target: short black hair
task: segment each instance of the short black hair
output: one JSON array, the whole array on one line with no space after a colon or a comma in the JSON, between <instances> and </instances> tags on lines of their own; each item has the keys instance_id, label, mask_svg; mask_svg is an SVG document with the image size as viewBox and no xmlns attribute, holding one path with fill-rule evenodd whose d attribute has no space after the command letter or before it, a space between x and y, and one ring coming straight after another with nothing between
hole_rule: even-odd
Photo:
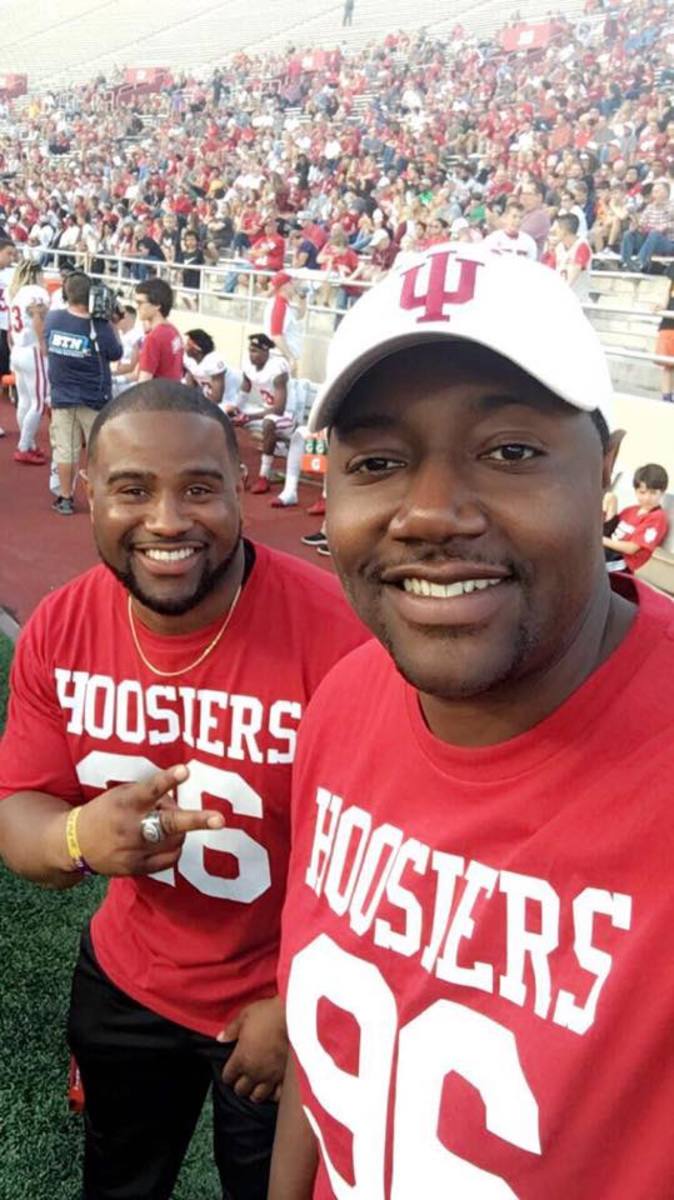
<instances>
[{"instance_id":1,"label":"short black hair","mask_svg":"<svg viewBox=\"0 0 674 1200\"><path fill-rule=\"evenodd\" d=\"M188 330L186 335L205 355L211 353L215 348L215 344L213 338L203 329Z\"/></svg>"},{"instance_id":2,"label":"short black hair","mask_svg":"<svg viewBox=\"0 0 674 1200\"><path fill-rule=\"evenodd\" d=\"M633 485L636 489L639 485L645 485L648 489L666 491L668 486L669 481L668 474L665 468L659 464L653 463L649 463L638 468L635 472L633 478Z\"/></svg>"},{"instance_id":3,"label":"short black hair","mask_svg":"<svg viewBox=\"0 0 674 1200\"><path fill-rule=\"evenodd\" d=\"M126 315L132 316L135 318L137 315L137 310L134 306L129 304L124 304L124 311Z\"/></svg>"},{"instance_id":4,"label":"short black hair","mask_svg":"<svg viewBox=\"0 0 674 1200\"><path fill-rule=\"evenodd\" d=\"M174 298L173 288L164 280L157 277L152 277L137 284L135 290L137 296L145 296L149 302L159 307L162 316L167 318L173 306Z\"/></svg>"},{"instance_id":5,"label":"short black hair","mask_svg":"<svg viewBox=\"0 0 674 1200\"><path fill-rule=\"evenodd\" d=\"M572 235L576 235L578 232L580 224L578 216L573 213L566 213L558 217L558 223L561 229Z\"/></svg>"},{"instance_id":6,"label":"short black hair","mask_svg":"<svg viewBox=\"0 0 674 1200\"><path fill-rule=\"evenodd\" d=\"M175 412L192 413L206 417L216 422L222 427L230 456L238 466L240 459L238 444L233 427L225 413L198 389L186 386L178 382L161 378L157 378L135 385L108 402L98 414L92 426L88 444L88 458L94 460L99 436L106 424L125 413L142 412Z\"/></svg>"},{"instance_id":7,"label":"short black hair","mask_svg":"<svg viewBox=\"0 0 674 1200\"><path fill-rule=\"evenodd\" d=\"M249 335L248 339L249 347L264 349L270 351L276 348L276 343L264 333L257 333Z\"/></svg>"},{"instance_id":8,"label":"short black hair","mask_svg":"<svg viewBox=\"0 0 674 1200\"><path fill-rule=\"evenodd\" d=\"M10 247L14 248L14 242L9 238L4 236L0 236L0 250Z\"/></svg>"}]
</instances>

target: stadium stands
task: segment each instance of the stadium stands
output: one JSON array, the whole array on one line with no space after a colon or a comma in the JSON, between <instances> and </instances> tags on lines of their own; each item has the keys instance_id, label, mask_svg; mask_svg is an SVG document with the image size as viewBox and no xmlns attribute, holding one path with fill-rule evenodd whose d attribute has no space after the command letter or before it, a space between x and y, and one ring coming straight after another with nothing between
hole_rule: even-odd
<instances>
[{"instance_id":1,"label":"stadium stands","mask_svg":"<svg viewBox=\"0 0 674 1200\"><path fill-rule=\"evenodd\" d=\"M242 49L258 52L287 47L288 43L327 48L343 43L354 48L379 39L392 30L426 27L432 36L447 36L459 23L470 33L489 35L511 17L511 5L501 0L458 0L450 6L443 0L356 0L353 25L341 27L343 4L300 0L265 0L264 9L253 13L247 0L162 0L162 4L144 8L140 23L137 0L61 0L57 6L50 0L36 0L28 6L21 0L5 0L2 9L3 38L0 47L0 70L27 71L32 83L54 86L83 81L125 65L160 66L197 71L220 60L226 54ZM546 0L522 0L517 6L519 20L543 20L550 10ZM572 17L583 11L582 0L557 0L556 11Z\"/></svg>"}]
</instances>

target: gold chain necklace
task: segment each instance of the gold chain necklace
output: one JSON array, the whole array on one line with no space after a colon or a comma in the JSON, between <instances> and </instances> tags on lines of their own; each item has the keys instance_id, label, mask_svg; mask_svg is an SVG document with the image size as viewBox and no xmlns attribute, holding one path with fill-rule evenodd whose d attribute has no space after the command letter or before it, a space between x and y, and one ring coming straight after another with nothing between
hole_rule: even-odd
<instances>
[{"instance_id":1,"label":"gold chain necklace","mask_svg":"<svg viewBox=\"0 0 674 1200\"><path fill-rule=\"evenodd\" d=\"M131 634L137 652L144 665L155 674L162 677L176 677L192 671L203 662L210 653L215 649L225 632L236 608L242 589L243 584L240 584L229 609L221 626L215 636L209 644L195 660L186 667L173 671L160 670L149 661L141 648L134 622L132 608L132 598L129 594L127 609Z\"/></svg>"}]
</instances>

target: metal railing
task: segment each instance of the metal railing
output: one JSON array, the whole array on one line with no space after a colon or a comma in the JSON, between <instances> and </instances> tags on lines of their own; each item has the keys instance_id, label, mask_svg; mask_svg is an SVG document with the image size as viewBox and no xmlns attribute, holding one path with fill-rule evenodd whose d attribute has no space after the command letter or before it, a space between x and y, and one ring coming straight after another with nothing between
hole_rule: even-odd
<instances>
[{"instance_id":1,"label":"metal railing","mask_svg":"<svg viewBox=\"0 0 674 1200\"><path fill-rule=\"evenodd\" d=\"M272 278L278 271L255 268L245 259L222 259L213 264L197 265L156 261L142 256L119 255L108 252L49 248L43 253L45 273L58 271L59 264L66 262L111 286L131 303L136 284L153 276L166 279L175 290L176 308L184 308L195 313L250 323L262 319L262 311L270 296L268 292L259 292L260 281ZM316 301L317 293L326 286L336 292L344 286L366 292L373 284L365 280L350 281L323 271L283 267L300 286L306 289L306 306L303 322L305 335L326 336L332 331L325 326L339 320L346 311L335 303L321 304ZM582 304L588 315L615 315L655 324L672 313L665 310L646 311L620 308L589 302ZM604 351L608 357L647 362L660 366L674 366L674 358L605 344ZM195 289L182 285L182 271L200 272L201 286ZM95 260L102 260L105 269L96 272L90 269Z\"/></svg>"},{"instance_id":2,"label":"metal railing","mask_svg":"<svg viewBox=\"0 0 674 1200\"><path fill-rule=\"evenodd\" d=\"M221 259L215 264L196 265L155 261L142 256L129 256L100 251L86 252L67 249L49 249L44 252L43 271L47 274L57 272L64 263L85 271L93 278L101 280L131 302L135 288L148 277L164 278L174 289L177 308L183 307L198 314L216 315L250 323L260 317L259 309L267 303L271 294L259 290L261 281L273 278L277 271L255 268L246 259ZM285 268L306 293L305 333L310 332L311 317L326 316L335 320L344 315L345 309L333 304L321 304L316 301L317 292L326 287L336 292L343 286L366 291L372 284L364 280L345 281L341 276L318 270ZM182 282L183 272L200 272L200 288L185 287ZM97 260L103 262L103 270L94 271L90 268Z\"/></svg>"}]
</instances>

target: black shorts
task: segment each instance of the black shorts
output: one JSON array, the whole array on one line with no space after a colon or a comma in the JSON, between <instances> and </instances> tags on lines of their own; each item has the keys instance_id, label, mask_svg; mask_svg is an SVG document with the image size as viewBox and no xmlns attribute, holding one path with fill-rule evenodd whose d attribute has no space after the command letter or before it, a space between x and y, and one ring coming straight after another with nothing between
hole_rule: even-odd
<instances>
[{"instance_id":1,"label":"black shorts","mask_svg":"<svg viewBox=\"0 0 674 1200\"><path fill-rule=\"evenodd\" d=\"M10 350L7 331L3 329L0 332L0 376L7 374L10 370Z\"/></svg>"}]
</instances>

